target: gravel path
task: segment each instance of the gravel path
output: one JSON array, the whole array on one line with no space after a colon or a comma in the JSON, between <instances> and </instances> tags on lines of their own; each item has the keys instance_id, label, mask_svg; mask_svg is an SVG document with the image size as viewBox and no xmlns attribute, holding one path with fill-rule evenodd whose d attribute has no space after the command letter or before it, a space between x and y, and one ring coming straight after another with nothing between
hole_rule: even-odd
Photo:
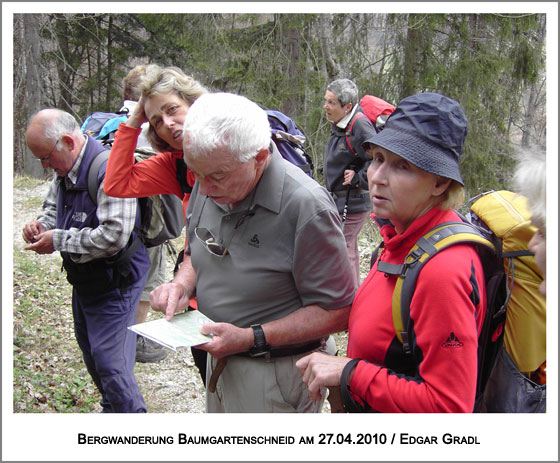
<instances>
[{"instance_id":1,"label":"gravel path","mask_svg":"<svg viewBox=\"0 0 560 463\"><path fill-rule=\"evenodd\" d=\"M183 349L176 352L170 351L168 356L164 360L157 363L137 363L135 367L135 373L140 389L143 393L149 413L204 413L205 407L205 390L191 354L190 349ZM30 189L20 189L14 188L13 230L14 248L23 248L24 244L21 234L24 224L35 219L40 211L40 206L35 206L45 197L48 187L48 181ZM51 255L36 256L41 265L60 269L60 254L56 252ZM69 345L67 350L70 354L79 357L80 353L74 337L70 335L66 337ZM63 307L62 311L66 326L71 327L72 323L71 306ZM167 266L168 280L172 278L173 261L169 257ZM150 312L148 316L148 320L160 317L160 313ZM346 340L337 335L337 344L345 346ZM330 412L329 404L326 400L323 412ZM88 375L84 367L84 374ZM30 207L30 203L36 205ZM71 291L68 284L68 291Z\"/></svg>"}]
</instances>

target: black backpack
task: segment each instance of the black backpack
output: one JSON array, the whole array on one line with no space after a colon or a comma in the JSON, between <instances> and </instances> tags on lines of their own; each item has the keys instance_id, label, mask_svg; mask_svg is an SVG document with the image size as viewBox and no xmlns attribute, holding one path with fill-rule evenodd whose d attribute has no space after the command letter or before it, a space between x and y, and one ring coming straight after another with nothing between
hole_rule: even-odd
<instances>
[{"instance_id":1,"label":"black backpack","mask_svg":"<svg viewBox=\"0 0 560 463\"><path fill-rule=\"evenodd\" d=\"M491 239L483 234L481 230L466 220L463 222L450 222L438 225L424 234L409 251L403 263L399 265L387 263L378 259L383 246L383 242L373 251L370 264L372 268L377 261L377 270L386 274L398 276L393 295L392 309L395 334L402 345L404 354L413 363L418 363L414 348L415 344L414 326L410 318L410 305L419 273L428 260L442 250L457 243L469 243L476 247L484 268L487 291L487 311L479 337L477 386L476 397L481 397L493 367L499 349L502 343L505 312L499 309L505 302L502 296L505 291L502 262ZM341 382L341 391L346 410L350 412L370 412L369 404L359 405L353 400L345 387L348 372L346 371Z\"/></svg>"},{"instance_id":2,"label":"black backpack","mask_svg":"<svg viewBox=\"0 0 560 463\"><path fill-rule=\"evenodd\" d=\"M138 198L141 217L141 225L137 231L147 248L160 245L180 236L185 224L183 213L182 201L177 196L168 194L141 198ZM100 181L100 171L105 169L110 151L103 151L93 160L88 173L88 190L90 197L95 205L97 202L97 193Z\"/></svg>"},{"instance_id":3,"label":"black backpack","mask_svg":"<svg viewBox=\"0 0 560 463\"><path fill-rule=\"evenodd\" d=\"M397 266L379 260L377 269L381 272L399 276L393 294L400 294L399 298L393 297L393 321L397 337L402 344L404 353L411 358L415 358L413 348L415 341L414 327L410 319L410 305L419 273L428 260L440 251L457 243L469 243L474 246L481 259L485 277L487 297L487 309L478 341L478 366L476 396L478 402L481 398L503 340L503 328L505 321L507 297L504 268L497 241L488 233L465 219L465 222L451 222L439 225L426 233L410 250L403 264Z\"/></svg>"}]
</instances>

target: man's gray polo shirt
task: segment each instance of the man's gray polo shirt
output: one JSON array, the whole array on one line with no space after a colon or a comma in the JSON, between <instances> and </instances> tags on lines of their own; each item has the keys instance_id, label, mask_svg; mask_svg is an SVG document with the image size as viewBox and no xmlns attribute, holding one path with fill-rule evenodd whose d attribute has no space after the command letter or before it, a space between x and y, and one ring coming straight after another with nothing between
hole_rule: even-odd
<instances>
[{"instance_id":1,"label":"man's gray polo shirt","mask_svg":"<svg viewBox=\"0 0 560 463\"><path fill-rule=\"evenodd\" d=\"M295 166L286 161L275 151L255 190L233 211L198 193L198 182L194 187L187 211L188 248L197 277L197 299L199 310L216 322L228 322L240 327L247 327L255 323L264 323L281 318L307 305L316 304L327 310L342 308L352 303L355 291L346 245L341 229L341 222L333 200L325 189ZM222 257L211 254L194 234L196 227L208 229L219 243L229 247L227 256Z\"/></svg>"}]
</instances>

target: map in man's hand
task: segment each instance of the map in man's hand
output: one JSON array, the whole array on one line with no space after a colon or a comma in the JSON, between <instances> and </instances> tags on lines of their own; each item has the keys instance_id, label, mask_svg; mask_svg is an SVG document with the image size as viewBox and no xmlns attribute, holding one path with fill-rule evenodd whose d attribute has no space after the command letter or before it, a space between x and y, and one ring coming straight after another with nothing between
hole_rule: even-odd
<instances>
[{"instance_id":1,"label":"map in man's hand","mask_svg":"<svg viewBox=\"0 0 560 463\"><path fill-rule=\"evenodd\" d=\"M175 351L179 348L194 346L202 344L211 341L211 335L207 335L200 333L201 326L206 323L213 323L213 321L201 313L197 310L192 310L186 312L174 315L171 321L162 318L130 326L129 329L149 339Z\"/></svg>"}]
</instances>

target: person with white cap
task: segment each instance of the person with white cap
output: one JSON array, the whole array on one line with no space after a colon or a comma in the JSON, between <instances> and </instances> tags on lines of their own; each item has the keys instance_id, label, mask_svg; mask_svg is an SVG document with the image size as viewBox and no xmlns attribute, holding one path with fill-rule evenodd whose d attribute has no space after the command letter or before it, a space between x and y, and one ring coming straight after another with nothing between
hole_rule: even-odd
<instances>
[{"instance_id":1,"label":"person with white cap","mask_svg":"<svg viewBox=\"0 0 560 463\"><path fill-rule=\"evenodd\" d=\"M357 292L350 314L347 357L328 357L314 353L299 360L297 365L312 398L318 399L322 388L340 386L346 411L407 412L472 412L476 394L478 337L486 311L485 279L481 262L476 250L470 244L457 244L444 249L427 262L420 273L410 306L410 316L414 326L415 338L411 340L413 359L407 359L397 338L393 324L392 301L397 275L389 275L378 268L380 261L400 265L411 248L428 230L441 223L462 220L453 210L463 202L464 192L459 163L467 133L467 119L458 101L436 93L421 93L403 99L387 121L384 130L365 141L365 148L372 160L368 170L369 190L374 212L373 217L383 238L383 247L368 276Z\"/></svg>"}]
</instances>

